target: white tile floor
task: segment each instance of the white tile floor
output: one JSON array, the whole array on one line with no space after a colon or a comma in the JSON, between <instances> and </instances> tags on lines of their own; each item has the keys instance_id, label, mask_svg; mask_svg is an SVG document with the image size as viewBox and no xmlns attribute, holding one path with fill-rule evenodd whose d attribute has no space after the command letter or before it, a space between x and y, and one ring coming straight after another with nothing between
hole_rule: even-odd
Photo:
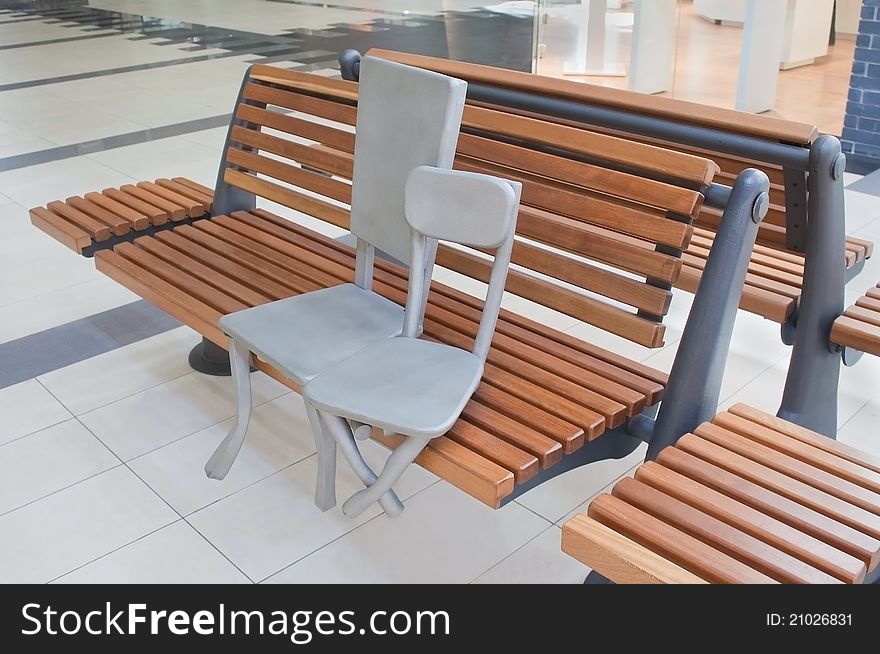
<instances>
[{"instance_id":1,"label":"white tile floor","mask_svg":"<svg viewBox=\"0 0 880 654\"><path fill-rule=\"evenodd\" d=\"M0 582L212 582L449 581L484 583L581 582L587 570L559 551L560 524L639 462L641 451L620 462L603 462L565 474L520 497L499 511L492 511L418 467L411 468L398 488L408 507L400 519L388 520L375 508L351 522L336 509L323 515L313 507L314 448L300 398L264 375L255 373L258 409L242 454L224 482L206 480L201 467L228 427L233 410L230 380L192 373L184 359L199 335L182 327L0 390ZM144 178L185 175L212 186L225 128L216 128L0 173L0 280L0 344L138 299L29 225L26 208L53 199ZM234 57L0 92L0 157L229 112L247 57ZM98 0L90 5L272 34L292 24L319 29L338 21L368 21L376 14L245 0L182 3L165 0ZM53 46L0 51L0 84L193 55L176 46L158 47L113 36ZM741 400L774 411L784 382L787 350L779 341L777 326L748 314L739 314L722 391L722 406ZM880 453L876 425L880 415L880 360L865 357L856 368L842 370L840 405L840 440ZM667 345L659 351L645 349L527 302L509 298L509 306L578 336L664 370L671 365L692 297L679 292L668 317ZM849 227L860 237L880 242L880 197L847 191ZM0 42L7 44L73 36L84 31L33 21L14 28L0 25ZM395 0L381 4L387 11L474 7L484 3ZM851 301L880 277L880 257L874 257L848 289ZM360 484L341 464L340 497ZM471 291L480 286L445 270L443 280ZM373 464L382 461L382 449L374 445L366 451ZM335 5L363 6L353 0L336 0Z\"/></svg>"}]
</instances>

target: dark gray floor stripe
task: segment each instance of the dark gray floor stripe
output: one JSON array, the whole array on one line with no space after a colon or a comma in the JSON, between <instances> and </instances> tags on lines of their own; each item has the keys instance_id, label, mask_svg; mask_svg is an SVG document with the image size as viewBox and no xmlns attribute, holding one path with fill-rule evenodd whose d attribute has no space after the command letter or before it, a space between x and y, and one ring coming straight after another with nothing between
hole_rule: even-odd
<instances>
[{"instance_id":1,"label":"dark gray floor stripe","mask_svg":"<svg viewBox=\"0 0 880 654\"><path fill-rule=\"evenodd\" d=\"M269 54L280 50L289 48L291 44L287 42L282 44L257 49L252 52L225 52L214 54L168 60L144 64L134 65L55 77L13 83L0 86L0 92L47 85L124 73L145 70L188 64L216 59L238 56Z\"/></svg>"},{"instance_id":2,"label":"dark gray floor stripe","mask_svg":"<svg viewBox=\"0 0 880 654\"><path fill-rule=\"evenodd\" d=\"M135 302L8 342L0 345L0 389L9 386L173 329L181 325L178 321L144 301L140 300Z\"/></svg>"},{"instance_id":3,"label":"dark gray floor stripe","mask_svg":"<svg viewBox=\"0 0 880 654\"><path fill-rule=\"evenodd\" d=\"M232 114L224 114L214 116L114 136L13 156L0 159L0 172L41 164L127 146L228 125Z\"/></svg>"},{"instance_id":4,"label":"dark gray floor stripe","mask_svg":"<svg viewBox=\"0 0 880 654\"><path fill-rule=\"evenodd\" d=\"M29 47L48 45L101 38L111 36L119 36L121 32L115 31L108 31L110 32L99 34L92 34L73 37L54 39L8 45L0 45L0 51L5 50Z\"/></svg>"}]
</instances>

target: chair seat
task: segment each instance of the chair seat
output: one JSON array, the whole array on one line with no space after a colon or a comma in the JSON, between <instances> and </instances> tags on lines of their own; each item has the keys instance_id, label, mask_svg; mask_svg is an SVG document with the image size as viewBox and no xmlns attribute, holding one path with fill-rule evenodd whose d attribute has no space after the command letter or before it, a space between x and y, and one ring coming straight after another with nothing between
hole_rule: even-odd
<instances>
[{"instance_id":1,"label":"chair seat","mask_svg":"<svg viewBox=\"0 0 880 654\"><path fill-rule=\"evenodd\" d=\"M410 338L398 337L371 346L314 378L304 389L304 397L319 409L393 432L413 436L435 437L443 434L453 426L479 383L484 368L478 357L464 350L434 342Z\"/></svg>"},{"instance_id":2,"label":"chair seat","mask_svg":"<svg viewBox=\"0 0 880 654\"><path fill-rule=\"evenodd\" d=\"M343 284L279 300L233 313L222 317L218 323L222 331L299 384L305 384L319 373L346 359L367 346L400 334L403 321L403 307L375 293L364 290L353 284Z\"/></svg>"}]
</instances>

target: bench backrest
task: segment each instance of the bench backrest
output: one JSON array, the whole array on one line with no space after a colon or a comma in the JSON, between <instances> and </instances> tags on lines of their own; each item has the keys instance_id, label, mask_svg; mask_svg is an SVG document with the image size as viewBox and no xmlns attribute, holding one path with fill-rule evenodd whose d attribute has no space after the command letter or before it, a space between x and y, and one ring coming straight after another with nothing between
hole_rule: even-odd
<instances>
[{"instance_id":1,"label":"bench backrest","mask_svg":"<svg viewBox=\"0 0 880 654\"><path fill-rule=\"evenodd\" d=\"M525 73L463 62L377 49L372 49L371 55L455 76L467 81L532 93L547 97L565 99L699 127L709 128L775 143L782 143L808 148L819 134L815 126L770 116L753 114L680 100ZM787 186L782 167L778 164L741 157L716 149L689 147L673 141L645 138L629 133L625 135L592 125L590 130L615 134L620 137L709 158L720 166L718 181L730 185L744 168L756 168L765 172L771 180L769 211L759 230L758 242L779 249L786 249L791 243L786 236L786 206L805 202L806 194L803 179L790 178ZM699 223L714 230L720 219L720 211L707 206L697 219Z\"/></svg>"},{"instance_id":2,"label":"bench backrest","mask_svg":"<svg viewBox=\"0 0 880 654\"><path fill-rule=\"evenodd\" d=\"M671 286L681 270L681 256L693 233L692 222L703 206L703 191L717 173L717 165L706 159L563 125L474 106L465 107L455 169L487 173L523 183L522 201L506 290L648 347L661 347L665 330L662 320L671 302ZM336 225L348 229L358 84L258 65L250 70L234 125L223 178L228 184ZM437 252L437 264L487 283L492 265L481 251L442 245Z\"/></svg>"}]
</instances>

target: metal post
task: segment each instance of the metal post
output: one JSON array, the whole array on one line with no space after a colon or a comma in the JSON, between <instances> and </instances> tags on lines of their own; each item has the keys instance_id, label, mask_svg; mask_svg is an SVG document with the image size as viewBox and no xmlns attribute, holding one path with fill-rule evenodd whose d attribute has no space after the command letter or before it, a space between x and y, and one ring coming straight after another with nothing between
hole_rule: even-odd
<instances>
[{"instance_id":1,"label":"metal post","mask_svg":"<svg viewBox=\"0 0 880 654\"><path fill-rule=\"evenodd\" d=\"M808 213L804 276L795 337L784 393L778 416L833 438L837 428L837 395L841 356L831 344L829 338L832 323L843 311L845 275L844 265L845 249L845 235L843 175L845 161L838 138L823 135L816 140L810 150Z\"/></svg>"},{"instance_id":2,"label":"metal post","mask_svg":"<svg viewBox=\"0 0 880 654\"><path fill-rule=\"evenodd\" d=\"M766 174L755 169L746 169L738 176L731 192L729 204L725 210L681 339L649 446L647 458L652 459L666 446L674 444L679 437L715 415L735 319L748 265L760 222L766 214L769 202L769 180Z\"/></svg>"}]
</instances>

